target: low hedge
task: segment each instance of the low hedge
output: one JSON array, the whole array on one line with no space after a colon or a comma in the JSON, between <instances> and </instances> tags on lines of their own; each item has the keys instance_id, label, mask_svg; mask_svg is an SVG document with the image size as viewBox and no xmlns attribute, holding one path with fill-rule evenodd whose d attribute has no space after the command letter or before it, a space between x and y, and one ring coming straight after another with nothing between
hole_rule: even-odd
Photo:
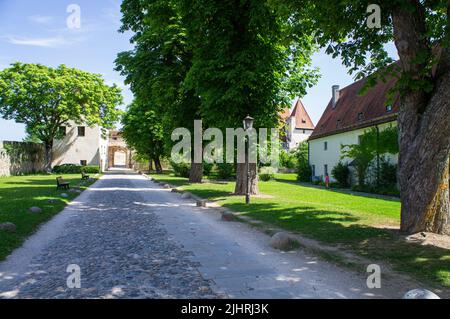
<instances>
[{"instance_id":1,"label":"low hedge","mask_svg":"<svg viewBox=\"0 0 450 319\"><path fill-rule=\"evenodd\" d=\"M100 173L100 169L99 166L92 165L88 166L83 166L72 164L62 164L64 165L60 165L53 167L53 172L57 174L81 174L82 171L86 173L87 174L95 174Z\"/></svg>"}]
</instances>

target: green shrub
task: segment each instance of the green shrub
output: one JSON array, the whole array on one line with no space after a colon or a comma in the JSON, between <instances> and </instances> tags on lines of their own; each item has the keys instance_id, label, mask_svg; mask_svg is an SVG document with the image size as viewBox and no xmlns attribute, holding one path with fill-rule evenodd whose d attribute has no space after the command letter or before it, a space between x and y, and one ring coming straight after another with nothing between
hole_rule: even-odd
<instances>
[{"instance_id":1,"label":"green shrub","mask_svg":"<svg viewBox=\"0 0 450 319\"><path fill-rule=\"evenodd\" d=\"M336 180L339 187L345 188L349 187L349 181L350 171L347 164L345 164L341 162L339 162L332 170L332 177Z\"/></svg>"},{"instance_id":2,"label":"green shrub","mask_svg":"<svg viewBox=\"0 0 450 319\"><path fill-rule=\"evenodd\" d=\"M81 174L82 171L86 173L87 174L95 174L100 173L100 167L98 166L92 165L86 166L82 166L75 164L64 164L62 165L54 166L53 169L53 173L60 174Z\"/></svg>"},{"instance_id":3,"label":"green shrub","mask_svg":"<svg viewBox=\"0 0 450 319\"><path fill-rule=\"evenodd\" d=\"M204 162L203 165L203 175L206 176L210 176L213 168L214 166L214 164L212 164Z\"/></svg>"},{"instance_id":4,"label":"green shrub","mask_svg":"<svg viewBox=\"0 0 450 319\"><path fill-rule=\"evenodd\" d=\"M397 165L391 163L387 161L383 161L380 165L379 178L379 184L381 188L392 188L396 186L397 184Z\"/></svg>"},{"instance_id":5,"label":"green shrub","mask_svg":"<svg viewBox=\"0 0 450 319\"><path fill-rule=\"evenodd\" d=\"M232 178L234 175L234 166L233 164L223 163L219 163L216 165L217 169L217 175L219 179L227 180L228 179Z\"/></svg>"},{"instance_id":6,"label":"green shrub","mask_svg":"<svg viewBox=\"0 0 450 319\"><path fill-rule=\"evenodd\" d=\"M280 153L280 163L281 167L289 169L295 169L297 166L298 162L297 158L297 154L293 152L287 152L284 150L283 149Z\"/></svg>"},{"instance_id":7,"label":"green shrub","mask_svg":"<svg viewBox=\"0 0 450 319\"><path fill-rule=\"evenodd\" d=\"M175 175L175 176L180 177L189 178L190 170L190 163L189 163L186 161L180 160L182 161L175 161L171 160L170 163L170 164Z\"/></svg>"},{"instance_id":8,"label":"green shrub","mask_svg":"<svg viewBox=\"0 0 450 319\"><path fill-rule=\"evenodd\" d=\"M297 167L297 180L301 182L311 182L312 172L312 170L307 161L301 160L303 161L299 161Z\"/></svg>"},{"instance_id":9,"label":"green shrub","mask_svg":"<svg viewBox=\"0 0 450 319\"><path fill-rule=\"evenodd\" d=\"M260 170L259 176L260 180L265 181L269 181L274 179L275 178L276 170L272 167L262 167Z\"/></svg>"},{"instance_id":10,"label":"green shrub","mask_svg":"<svg viewBox=\"0 0 450 319\"><path fill-rule=\"evenodd\" d=\"M100 168L99 166L89 165L90 166L85 166L81 167L81 171L82 171L87 174L96 174L100 173Z\"/></svg>"}]
</instances>

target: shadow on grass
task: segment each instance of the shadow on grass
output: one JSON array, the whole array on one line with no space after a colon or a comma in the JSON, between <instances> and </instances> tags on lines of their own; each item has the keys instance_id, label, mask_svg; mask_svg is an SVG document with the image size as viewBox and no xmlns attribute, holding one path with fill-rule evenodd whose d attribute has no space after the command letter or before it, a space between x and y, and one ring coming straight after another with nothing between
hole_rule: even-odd
<instances>
[{"instance_id":1,"label":"shadow on grass","mask_svg":"<svg viewBox=\"0 0 450 319\"><path fill-rule=\"evenodd\" d=\"M359 219L350 213L328 210L317 210L313 207L303 206L287 208L273 203L254 203L249 206L242 204L227 204L223 205L232 210L245 213L254 218L280 227L287 230L293 231L328 244L341 246L373 261L383 261L388 263L397 271L407 273L436 286L444 287L450 294L450 250L438 247L421 245L417 243L406 242L403 237L393 234L391 230L373 227L358 223Z\"/></svg>"}]
</instances>

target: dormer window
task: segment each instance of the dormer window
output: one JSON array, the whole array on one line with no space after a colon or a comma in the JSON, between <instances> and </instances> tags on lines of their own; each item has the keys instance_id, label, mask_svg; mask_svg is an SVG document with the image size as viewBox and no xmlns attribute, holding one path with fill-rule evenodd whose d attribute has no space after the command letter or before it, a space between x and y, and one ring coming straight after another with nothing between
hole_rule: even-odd
<instances>
[{"instance_id":1,"label":"dormer window","mask_svg":"<svg viewBox=\"0 0 450 319\"><path fill-rule=\"evenodd\" d=\"M358 115L358 121L363 121L364 119L364 113L360 112Z\"/></svg>"},{"instance_id":2,"label":"dormer window","mask_svg":"<svg viewBox=\"0 0 450 319\"><path fill-rule=\"evenodd\" d=\"M341 118L340 120L339 118L337 121L337 127L339 128L341 126L342 122Z\"/></svg>"},{"instance_id":3,"label":"dormer window","mask_svg":"<svg viewBox=\"0 0 450 319\"><path fill-rule=\"evenodd\" d=\"M303 122L301 123L306 123L306 120L304 119L300 120Z\"/></svg>"}]
</instances>

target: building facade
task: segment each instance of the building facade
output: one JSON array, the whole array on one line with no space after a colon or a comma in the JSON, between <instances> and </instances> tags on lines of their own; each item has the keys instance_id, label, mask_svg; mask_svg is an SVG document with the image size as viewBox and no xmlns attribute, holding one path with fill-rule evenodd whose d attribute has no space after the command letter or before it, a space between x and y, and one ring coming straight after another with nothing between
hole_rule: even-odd
<instances>
[{"instance_id":1,"label":"building facade","mask_svg":"<svg viewBox=\"0 0 450 319\"><path fill-rule=\"evenodd\" d=\"M284 133L283 140L283 148L288 151L295 149L298 145L307 140L312 134L314 129L314 125L308 113L301 100L299 98L295 104L293 109L285 109L281 117L283 124L283 129Z\"/></svg>"},{"instance_id":2,"label":"building facade","mask_svg":"<svg viewBox=\"0 0 450 319\"><path fill-rule=\"evenodd\" d=\"M309 144L309 160L312 171L312 176L313 180L323 180L328 173L330 180L334 181L331 173L333 168L341 161L351 163L352 159L346 158L342 158L342 145L347 145L358 144L360 136L370 129L375 128L381 131L390 126L397 126L397 117L399 105L399 100L398 96L393 99L392 103L388 102L387 97L389 92L396 82L396 80L392 79L386 82L381 82L368 90L366 94L362 95L360 93L366 82L365 78L341 90L338 86L333 86L332 91L332 97L316 127L308 140ZM397 163L398 157L389 155L389 160L393 163Z\"/></svg>"},{"instance_id":3,"label":"building facade","mask_svg":"<svg viewBox=\"0 0 450 319\"><path fill-rule=\"evenodd\" d=\"M109 131L99 126L90 127L85 125L79 125L72 122L67 125L59 128L63 138L54 140L53 147L53 157L52 166L67 164L74 164L84 166L88 165L99 166L102 172L114 166L130 167L131 163L131 153L122 137L120 132L116 131Z\"/></svg>"}]
</instances>

